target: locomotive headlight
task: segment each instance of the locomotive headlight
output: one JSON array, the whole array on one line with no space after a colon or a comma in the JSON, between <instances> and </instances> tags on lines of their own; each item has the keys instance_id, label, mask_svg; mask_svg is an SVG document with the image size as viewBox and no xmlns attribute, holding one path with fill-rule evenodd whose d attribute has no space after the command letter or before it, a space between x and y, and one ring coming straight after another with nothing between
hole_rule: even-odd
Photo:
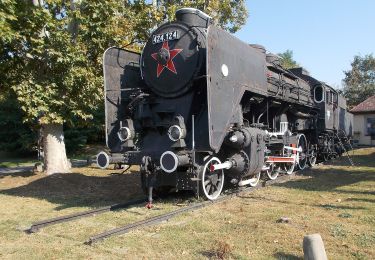
<instances>
[{"instance_id":1,"label":"locomotive headlight","mask_svg":"<svg viewBox=\"0 0 375 260\"><path fill-rule=\"evenodd\" d=\"M130 129L127 127L120 127L119 131L117 133L119 139L124 142L125 141L130 140L128 139L132 139L132 135Z\"/></svg>"},{"instance_id":2,"label":"locomotive headlight","mask_svg":"<svg viewBox=\"0 0 375 260\"><path fill-rule=\"evenodd\" d=\"M168 130L168 134L169 138L173 141L177 141L185 137L186 133L185 132L180 126L176 125L172 125Z\"/></svg>"}]
</instances>

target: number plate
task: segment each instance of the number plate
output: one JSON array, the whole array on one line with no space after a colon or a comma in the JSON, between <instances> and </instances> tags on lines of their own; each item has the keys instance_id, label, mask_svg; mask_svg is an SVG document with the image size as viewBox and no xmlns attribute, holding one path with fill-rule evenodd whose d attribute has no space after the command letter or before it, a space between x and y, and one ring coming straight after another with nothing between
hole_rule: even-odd
<instances>
[{"instance_id":1,"label":"number plate","mask_svg":"<svg viewBox=\"0 0 375 260\"><path fill-rule=\"evenodd\" d=\"M163 42L172 40L179 39L179 35L177 30L169 32L168 32L161 34L153 35L152 42L153 44L157 44Z\"/></svg>"}]
</instances>

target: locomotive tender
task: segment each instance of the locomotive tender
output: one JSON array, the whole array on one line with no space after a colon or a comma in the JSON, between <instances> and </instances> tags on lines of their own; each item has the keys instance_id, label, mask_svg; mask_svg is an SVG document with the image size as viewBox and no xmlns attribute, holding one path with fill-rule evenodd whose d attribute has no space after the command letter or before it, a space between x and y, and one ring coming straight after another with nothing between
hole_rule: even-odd
<instances>
[{"instance_id":1,"label":"locomotive tender","mask_svg":"<svg viewBox=\"0 0 375 260\"><path fill-rule=\"evenodd\" d=\"M281 173L291 174L295 169L303 169L308 165L313 166L317 160L325 160L341 154L344 148L340 140L351 133L352 115L347 112L345 99L329 86L312 77L302 68L288 70L282 67L277 56L266 52L262 46L246 44L227 32L213 25L210 17L201 11L189 7L176 11L176 21L163 24L152 33L141 54L114 47L106 50L103 63L105 88L106 140L110 153L100 152L97 157L97 164L104 169L111 163L133 165L139 165L142 185L151 202L153 192L164 192L170 190L192 190L211 200L217 199L223 189L224 183L237 186L257 185L262 173L270 179L275 179Z\"/></svg>"}]
</instances>

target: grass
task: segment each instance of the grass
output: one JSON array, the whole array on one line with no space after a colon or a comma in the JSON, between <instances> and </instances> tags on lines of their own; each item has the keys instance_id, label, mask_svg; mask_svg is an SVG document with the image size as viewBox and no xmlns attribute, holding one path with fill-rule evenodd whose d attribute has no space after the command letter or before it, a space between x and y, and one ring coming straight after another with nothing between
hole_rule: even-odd
<instances>
[{"instance_id":1,"label":"grass","mask_svg":"<svg viewBox=\"0 0 375 260\"><path fill-rule=\"evenodd\" d=\"M7 168L23 166L31 166L33 165L38 161L34 158L25 158L21 159L7 158L1 158L0 161L0 167Z\"/></svg>"},{"instance_id":2,"label":"grass","mask_svg":"<svg viewBox=\"0 0 375 260\"><path fill-rule=\"evenodd\" d=\"M187 194L179 194L155 203L155 209L149 210L140 206L100 215L46 228L35 234L27 235L21 231L35 221L123 201L141 196L139 177L136 167L124 175L112 170L100 170L93 168L75 168L73 173L50 176L28 173L0 175L0 259L78 258L131 259L276 259L303 259L302 244L303 236L307 234L321 233L329 259L375 259L375 148L355 150L354 160L357 167L348 167L346 158L342 158L325 165L304 171L304 175L296 177L293 181L264 188L200 210L182 215L162 224L137 230L125 235L110 238L92 246L88 246L81 244L91 235L137 220L167 212L182 206L194 198ZM289 223L277 223L281 216L290 219Z\"/></svg>"},{"instance_id":3,"label":"grass","mask_svg":"<svg viewBox=\"0 0 375 260\"><path fill-rule=\"evenodd\" d=\"M37 157L36 155L22 158L14 158L14 154L4 153L0 153L0 168L7 168L25 166L33 166L38 162ZM106 150L106 148L102 145L85 145L83 148L78 151L74 152L75 153L68 154L68 158L75 160L86 160L96 155L101 151Z\"/></svg>"}]
</instances>

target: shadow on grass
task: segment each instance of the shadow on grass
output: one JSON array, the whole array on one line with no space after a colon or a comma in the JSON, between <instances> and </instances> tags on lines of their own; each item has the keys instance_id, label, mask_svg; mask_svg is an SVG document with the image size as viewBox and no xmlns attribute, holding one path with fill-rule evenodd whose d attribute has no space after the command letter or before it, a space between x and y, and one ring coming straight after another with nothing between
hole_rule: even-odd
<instances>
[{"instance_id":1,"label":"shadow on grass","mask_svg":"<svg viewBox=\"0 0 375 260\"><path fill-rule=\"evenodd\" d=\"M11 177L21 177L25 178L30 177L36 175L34 172L30 171L26 171L14 172L10 171L10 172L1 173L0 175L0 179L10 176Z\"/></svg>"},{"instance_id":2,"label":"shadow on grass","mask_svg":"<svg viewBox=\"0 0 375 260\"><path fill-rule=\"evenodd\" d=\"M375 203L375 199L358 198L357 198L349 198L346 200L351 201L364 202Z\"/></svg>"},{"instance_id":3,"label":"shadow on grass","mask_svg":"<svg viewBox=\"0 0 375 260\"><path fill-rule=\"evenodd\" d=\"M353 155L351 150L350 152L349 150L349 154L355 166L375 167L375 152L374 152L370 154L359 154ZM351 166L347 157L344 152L342 156L336 159L330 160L324 164L338 166L336 165L343 166Z\"/></svg>"},{"instance_id":4,"label":"shadow on grass","mask_svg":"<svg viewBox=\"0 0 375 260\"><path fill-rule=\"evenodd\" d=\"M314 205L314 206L323 208L329 210L334 210L332 209L339 210L360 210L367 209L364 207L360 207L356 206L356 207L340 205L341 206L330 204L325 204L323 205Z\"/></svg>"},{"instance_id":5,"label":"shadow on grass","mask_svg":"<svg viewBox=\"0 0 375 260\"><path fill-rule=\"evenodd\" d=\"M22 197L31 197L45 200L57 204L61 204L55 210L59 210L71 207L85 206L92 207L97 207L111 204L124 202L128 200L138 198L144 196L141 187L139 172L135 171L125 174L104 176L88 176L78 172L72 173L57 174L41 178L31 182L23 186L8 189L4 190L0 190L0 194L12 195ZM24 177L28 177L30 173L24 173ZM21 173L16 176L22 176Z\"/></svg>"},{"instance_id":6,"label":"shadow on grass","mask_svg":"<svg viewBox=\"0 0 375 260\"><path fill-rule=\"evenodd\" d=\"M349 189L351 190L344 190L339 187L351 185L359 182L366 181L375 181L375 170L368 170L358 171L352 172L350 168L348 169L319 169L313 168L304 171L303 175L312 177L311 178L299 180L278 184L275 186L311 191L332 191L340 193L347 193L369 195L375 195L375 191L357 190Z\"/></svg>"},{"instance_id":7,"label":"shadow on grass","mask_svg":"<svg viewBox=\"0 0 375 260\"><path fill-rule=\"evenodd\" d=\"M364 181L375 181L375 157L375 152L368 155L360 155L352 156L353 161L358 165L344 168L309 168L300 173L304 175L312 177L308 179L299 180L278 184L277 186L310 191L332 191L340 193L347 193L369 195L375 195L375 191L357 190L346 190L340 189L340 187L349 185ZM346 166L347 160L344 156L340 158L326 163L325 165L340 166ZM358 170L358 167L369 167L364 169Z\"/></svg>"},{"instance_id":8,"label":"shadow on grass","mask_svg":"<svg viewBox=\"0 0 375 260\"><path fill-rule=\"evenodd\" d=\"M278 252L274 254L274 257L279 260L303 260L303 258L292 254L288 254L283 252Z\"/></svg>"},{"instance_id":9,"label":"shadow on grass","mask_svg":"<svg viewBox=\"0 0 375 260\"><path fill-rule=\"evenodd\" d=\"M45 200L55 204L60 204L54 209L61 210L72 207L99 207L106 206L117 203L123 203L127 201L139 198L146 198L141 187L140 175L138 171L132 171L122 174L114 174L110 173L104 176L98 176L86 175L78 172L70 173L56 174L37 179L25 185L4 190L0 190L0 194L22 197L30 197ZM154 197L155 202L159 200L176 204L195 201L194 193L187 191L181 191L177 193L172 192ZM22 172L11 176L18 177L30 177L36 175L29 172Z\"/></svg>"},{"instance_id":10,"label":"shadow on grass","mask_svg":"<svg viewBox=\"0 0 375 260\"><path fill-rule=\"evenodd\" d=\"M208 251L203 251L199 252L200 254L208 259L214 259L216 257L216 253L211 251L210 251L206 250Z\"/></svg>"},{"instance_id":11,"label":"shadow on grass","mask_svg":"<svg viewBox=\"0 0 375 260\"><path fill-rule=\"evenodd\" d=\"M90 176L77 172L73 173L57 174L37 179L25 185L0 191L1 194L23 197L29 197L43 199L59 205L55 210L59 210L71 207L97 207L111 204L124 202L135 198L144 197L140 181L140 176L138 171L132 171L125 174L109 174L105 176ZM340 187L363 181L375 181L375 170L370 169L351 172L353 168L336 169L313 168L303 171L303 174L311 176L312 178L287 182L275 185L282 187L312 191L333 191L343 193L351 193L370 194L375 195L375 191L347 190L338 189ZM172 193L166 200L177 202L195 199L192 193L180 194ZM368 155L360 155L355 157L355 160L361 162L363 166L375 165L375 153ZM33 178L33 173L11 173L12 176ZM344 157L334 163L345 160Z\"/></svg>"}]
</instances>

